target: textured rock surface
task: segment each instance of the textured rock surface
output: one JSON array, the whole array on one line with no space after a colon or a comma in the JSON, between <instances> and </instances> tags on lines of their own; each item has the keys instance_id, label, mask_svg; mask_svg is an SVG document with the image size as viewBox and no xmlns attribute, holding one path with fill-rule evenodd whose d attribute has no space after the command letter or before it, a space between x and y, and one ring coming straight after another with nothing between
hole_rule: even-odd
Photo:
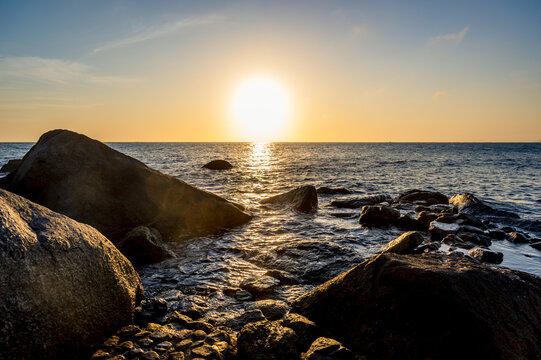
<instances>
[{"instance_id":1,"label":"textured rock surface","mask_svg":"<svg viewBox=\"0 0 541 360\"><path fill-rule=\"evenodd\" d=\"M438 192L422 190L412 189L414 190L409 190L401 194L397 197L397 201L401 203L414 203L421 202L427 205L445 204L449 204L449 199L443 194Z\"/></svg>"},{"instance_id":2,"label":"textured rock surface","mask_svg":"<svg viewBox=\"0 0 541 360\"><path fill-rule=\"evenodd\" d=\"M313 342L307 352L302 356L302 360L355 360L360 359L355 354L348 349L344 347L341 343L333 339L323 337L319 337Z\"/></svg>"},{"instance_id":3,"label":"textured rock surface","mask_svg":"<svg viewBox=\"0 0 541 360\"><path fill-rule=\"evenodd\" d=\"M368 260L297 299L292 305L292 309L314 321L347 347L370 358L387 359L409 358L413 359L430 358L453 359L465 358L516 359L534 359L541 353L541 279L533 275L505 269L488 267L465 259L454 259L438 254L410 255L383 254Z\"/></svg>"},{"instance_id":4,"label":"textured rock surface","mask_svg":"<svg viewBox=\"0 0 541 360\"><path fill-rule=\"evenodd\" d=\"M351 199L335 199L331 200L330 205L335 207L342 208L356 209L366 205L373 205L378 204L383 202L387 202L392 200L390 196L386 195L376 195L372 196L367 196L359 198Z\"/></svg>"},{"instance_id":5,"label":"textured rock surface","mask_svg":"<svg viewBox=\"0 0 541 360\"><path fill-rule=\"evenodd\" d=\"M292 190L283 194L278 195L270 197L261 201L262 204L279 204L288 205L292 207L296 210L302 212L316 212L318 204L317 192L314 186L306 185Z\"/></svg>"},{"instance_id":6,"label":"textured rock surface","mask_svg":"<svg viewBox=\"0 0 541 360\"><path fill-rule=\"evenodd\" d=\"M58 359L75 357L106 335L132 320L136 303L143 295L142 285L130 262L98 231L6 191L0 189L0 340L0 358L19 359Z\"/></svg>"},{"instance_id":7,"label":"textured rock surface","mask_svg":"<svg viewBox=\"0 0 541 360\"><path fill-rule=\"evenodd\" d=\"M333 188L324 186L322 187L317 188L317 193L320 194L330 195L343 194L351 194L351 191L345 188L340 188L342 187L337 188Z\"/></svg>"},{"instance_id":8,"label":"textured rock surface","mask_svg":"<svg viewBox=\"0 0 541 360\"><path fill-rule=\"evenodd\" d=\"M127 232L140 225L156 228L162 235L166 241L179 237L189 237L219 232L223 228L239 225L248 221L251 217L239 209L233 204L220 197L198 189L175 178L151 169L139 161L114 150L100 142L67 130L54 130L44 134L34 146L25 156L19 168L5 179L4 187L31 200L83 223L93 226L114 242L122 238Z\"/></svg>"},{"instance_id":9,"label":"textured rock surface","mask_svg":"<svg viewBox=\"0 0 541 360\"><path fill-rule=\"evenodd\" d=\"M359 220L360 224L368 226L387 226L392 225L394 221L400 217L400 212L392 207L384 205L367 205L362 208Z\"/></svg>"},{"instance_id":10,"label":"textured rock surface","mask_svg":"<svg viewBox=\"0 0 541 360\"><path fill-rule=\"evenodd\" d=\"M0 168L0 173L9 173L14 171L18 168L22 161L22 159L12 159L10 160Z\"/></svg>"},{"instance_id":11,"label":"textured rock surface","mask_svg":"<svg viewBox=\"0 0 541 360\"><path fill-rule=\"evenodd\" d=\"M204 168L212 170L225 170L233 168L233 165L228 162L229 161L223 160L214 160L202 166Z\"/></svg>"},{"instance_id":12,"label":"textured rock surface","mask_svg":"<svg viewBox=\"0 0 541 360\"><path fill-rule=\"evenodd\" d=\"M130 231L120 240L116 244L117 248L131 261L134 266L138 266L146 264L158 262L175 256L173 252L168 249L164 243L163 245L161 234L155 229L149 228L145 226L139 226Z\"/></svg>"},{"instance_id":13,"label":"textured rock surface","mask_svg":"<svg viewBox=\"0 0 541 360\"><path fill-rule=\"evenodd\" d=\"M294 331L275 322L265 320L258 322L245 325L239 333L237 341L238 358L244 360L271 360L298 359L300 354L298 347L298 338Z\"/></svg>"},{"instance_id":14,"label":"textured rock surface","mask_svg":"<svg viewBox=\"0 0 541 360\"><path fill-rule=\"evenodd\" d=\"M411 231L403 234L393 240L383 249L382 253L388 253L405 254L412 253L414 249L422 243L424 239L420 233L415 231Z\"/></svg>"}]
</instances>

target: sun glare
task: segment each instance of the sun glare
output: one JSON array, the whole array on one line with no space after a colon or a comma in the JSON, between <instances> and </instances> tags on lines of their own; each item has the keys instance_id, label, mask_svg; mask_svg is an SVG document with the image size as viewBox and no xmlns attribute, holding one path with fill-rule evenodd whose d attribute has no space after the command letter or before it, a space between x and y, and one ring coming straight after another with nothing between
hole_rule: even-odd
<instances>
[{"instance_id":1,"label":"sun glare","mask_svg":"<svg viewBox=\"0 0 541 360\"><path fill-rule=\"evenodd\" d=\"M289 95L281 84L269 78L263 77L255 77L247 80L240 85L235 92L231 105L231 115L236 124L247 140L261 142L266 142L275 140L280 134L289 119L291 115L291 105Z\"/></svg>"}]
</instances>

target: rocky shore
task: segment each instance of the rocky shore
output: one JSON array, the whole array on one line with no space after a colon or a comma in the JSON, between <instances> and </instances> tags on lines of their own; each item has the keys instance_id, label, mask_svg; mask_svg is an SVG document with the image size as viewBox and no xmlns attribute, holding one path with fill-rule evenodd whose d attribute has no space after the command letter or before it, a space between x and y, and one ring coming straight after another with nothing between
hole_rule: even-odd
<instances>
[{"instance_id":1,"label":"rocky shore","mask_svg":"<svg viewBox=\"0 0 541 360\"><path fill-rule=\"evenodd\" d=\"M180 256L171 246L203 235L218 234L249 222L252 216L244 207L163 174L89 137L64 130L45 133L21 161L11 161L0 183L0 219L0 309L4 310L0 323L0 359L56 359L60 358L127 359L449 359L454 358L541 359L541 279L534 275L497 266L505 255L490 248L494 242L509 241L541 249L541 241L518 229L541 233L541 222L523 219L513 213L494 208L467 192L448 197L440 192L412 189L393 197L387 194L355 197L349 189L306 185L262 200L260 205L317 216L319 195L334 196L329 205L340 210L335 216L357 218L359 227L370 229L398 229L403 233L381 248L380 253L367 259L357 259L340 247L318 244L318 251L327 252L329 261L305 268L292 266L315 245L308 240L249 258L269 270L264 274L239 281L238 287L220 290L220 295L246 304L240 314L223 320L207 316L213 308L202 296L184 294L174 289L162 297L144 296L143 286L134 267ZM284 285L321 284L289 303L273 296ZM227 161L212 161L201 170L227 170L234 167ZM340 259L347 257L358 265L345 272Z\"/></svg>"}]
</instances>

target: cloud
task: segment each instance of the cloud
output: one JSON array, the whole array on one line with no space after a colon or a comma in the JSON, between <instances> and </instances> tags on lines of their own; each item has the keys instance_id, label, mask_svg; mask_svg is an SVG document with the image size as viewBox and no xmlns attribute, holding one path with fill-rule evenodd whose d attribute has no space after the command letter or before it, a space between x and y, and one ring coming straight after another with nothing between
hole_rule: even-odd
<instances>
[{"instance_id":1,"label":"cloud","mask_svg":"<svg viewBox=\"0 0 541 360\"><path fill-rule=\"evenodd\" d=\"M432 95L432 99L435 100L435 101L449 96L449 93L446 91L437 91Z\"/></svg>"},{"instance_id":2,"label":"cloud","mask_svg":"<svg viewBox=\"0 0 541 360\"><path fill-rule=\"evenodd\" d=\"M431 38L426 45L431 46L441 42L453 42L457 44L459 44L463 39L468 32L469 30L469 25L465 27L460 31L456 33L445 34L441 34Z\"/></svg>"},{"instance_id":3,"label":"cloud","mask_svg":"<svg viewBox=\"0 0 541 360\"><path fill-rule=\"evenodd\" d=\"M77 82L100 84L110 84L117 83L132 82L134 79L111 76L103 76L95 74L89 66L81 63L59 59L26 56L24 57L0 57L0 81L3 85L16 83L18 84L32 82L50 83L59 85Z\"/></svg>"},{"instance_id":4,"label":"cloud","mask_svg":"<svg viewBox=\"0 0 541 360\"><path fill-rule=\"evenodd\" d=\"M147 28L135 35L108 42L102 44L93 49L92 53L95 54L105 51L121 47L129 46L134 44L169 35L174 33L181 29L185 28L213 24L223 19L223 16L213 15L206 15L208 16L203 16L180 19L176 21Z\"/></svg>"}]
</instances>

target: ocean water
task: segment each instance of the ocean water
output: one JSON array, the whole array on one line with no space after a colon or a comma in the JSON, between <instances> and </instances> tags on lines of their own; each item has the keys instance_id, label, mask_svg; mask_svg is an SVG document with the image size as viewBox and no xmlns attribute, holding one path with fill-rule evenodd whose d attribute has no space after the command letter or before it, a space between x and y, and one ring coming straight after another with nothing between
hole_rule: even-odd
<instances>
[{"instance_id":1,"label":"ocean water","mask_svg":"<svg viewBox=\"0 0 541 360\"><path fill-rule=\"evenodd\" d=\"M193 239L173 246L178 258L138 269L148 296L161 296L168 300L172 308L185 306L198 307L206 316L221 319L244 312L248 305L223 294L225 288L236 288L243 280L264 275L268 270L277 269L296 280L299 284L281 285L271 297L288 301L330 278L346 270L379 251L383 245L402 232L396 229L368 230L357 224L360 210L338 209L329 206L330 199L382 194L395 195L412 188L436 190L449 196L469 191L496 208L511 211L532 222L541 221L541 144L413 143L167 143L110 143L112 148L138 159L151 167L201 188L243 204L254 217L250 223L218 235ZM352 195L319 195L319 208L316 214L301 214L287 209L259 205L261 199L307 184L317 186L344 187L352 191ZM492 249L504 252L503 266L541 275L541 252L527 245L516 245L506 241L493 241ZM0 163L23 156L32 144L0 144ZM200 167L212 159L226 159L236 167L226 171L210 171ZM532 237L541 239L541 233L526 231Z\"/></svg>"}]
</instances>

